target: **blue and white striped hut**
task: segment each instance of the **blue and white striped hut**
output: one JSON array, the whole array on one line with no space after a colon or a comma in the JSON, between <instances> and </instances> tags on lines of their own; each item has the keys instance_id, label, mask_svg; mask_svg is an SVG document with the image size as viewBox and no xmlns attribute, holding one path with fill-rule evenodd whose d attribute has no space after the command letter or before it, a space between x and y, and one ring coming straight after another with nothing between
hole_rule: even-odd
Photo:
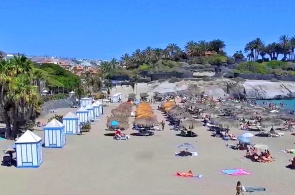
<instances>
[{"instance_id":1,"label":"blue and white striped hut","mask_svg":"<svg viewBox=\"0 0 295 195\"><path fill-rule=\"evenodd\" d=\"M121 99L122 101L122 93L117 93L111 96L113 97L111 99L113 104L114 103L118 103Z\"/></svg>"},{"instance_id":2,"label":"blue and white striped hut","mask_svg":"<svg viewBox=\"0 0 295 195\"><path fill-rule=\"evenodd\" d=\"M85 123L90 122L89 115L89 111L83 107L80 108L80 109L76 111L76 114L78 118L80 123Z\"/></svg>"},{"instance_id":3,"label":"blue and white striped hut","mask_svg":"<svg viewBox=\"0 0 295 195\"><path fill-rule=\"evenodd\" d=\"M81 98L80 101L80 105L81 107L85 107L92 104L92 100L94 99L91 98Z\"/></svg>"},{"instance_id":4,"label":"blue and white striped hut","mask_svg":"<svg viewBox=\"0 0 295 195\"><path fill-rule=\"evenodd\" d=\"M17 167L20 168L36 168L40 166L42 164L43 160L42 147L42 142L41 144L42 139L31 131L27 130L15 143Z\"/></svg>"},{"instance_id":5,"label":"blue and white striped hut","mask_svg":"<svg viewBox=\"0 0 295 195\"><path fill-rule=\"evenodd\" d=\"M44 127L43 126L44 134L44 147L49 148L62 148L65 146L66 142L66 137L64 127L64 125L60 122L54 118Z\"/></svg>"},{"instance_id":6,"label":"blue and white striped hut","mask_svg":"<svg viewBox=\"0 0 295 195\"><path fill-rule=\"evenodd\" d=\"M92 106L94 109L94 120L97 120L100 115L100 106L95 103L93 103Z\"/></svg>"},{"instance_id":7,"label":"blue and white striped hut","mask_svg":"<svg viewBox=\"0 0 295 195\"><path fill-rule=\"evenodd\" d=\"M103 110L103 103L101 101L97 101L95 102L99 107L99 114L102 115L104 111Z\"/></svg>"},{"instance_id":8,"label":"blue and white striped hut","mask_svg":"<svg viewBox=\"0 0 295 195\"><path fill-rule=\"evenodd\" d=\"M63 117L63 122L66 135L67 134L71 135L75 135L80 134L80 129L78 115L77 117L74 113L70 112Z\"/></svg>"},{"instance_id":9,"label":"blue and white striped hut","mask_svg":"<svg viewBox=\"0 0 295 195\"><path fill-rule=\"evenodd\" d=\"M91 105L87 105L86 108L86 110L90 111L89 112L88 117L89 115L89 120L92 121L94 121L95 117L94 111L94 107Z\"/></svg>"}]
</instances>

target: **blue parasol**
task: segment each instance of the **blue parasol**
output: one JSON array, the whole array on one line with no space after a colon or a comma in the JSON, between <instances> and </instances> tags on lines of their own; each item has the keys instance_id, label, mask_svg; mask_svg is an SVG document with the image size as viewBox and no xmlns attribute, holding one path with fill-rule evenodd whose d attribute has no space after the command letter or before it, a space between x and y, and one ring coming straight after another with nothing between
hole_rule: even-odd
<instances>
[{"instance_id":1,"label":"blue parasol","mask_svg":"<svg viewBox=\"0 0 295 195\"><path fill-rule=\"evenodd\" d=\"M251 140L245 137L241 136L237 137L237 138L240 142L247 143L251 143Z\"/></svg>"},{"instance_id":2,"label":"blue parasol","mask_svg":"<svg viewBox=\"0 0 295 195\"><path fill-rule=\"evenodd\" d=\"M118 126L120 124L116 121L112 121L111 124L111 126Z\"/></svg>"},{"instance_id":3,"label":"blue parasol","mask_svg":"<svg viewBox=\"0 0 295 195\"><path fill-rule=\"evenodd\" d=\"M194 146L188 143L184 143L180 145L179 144L178 148L188 149L191 148L189 149L194 149Z\"/></svg>"}]
</instances>

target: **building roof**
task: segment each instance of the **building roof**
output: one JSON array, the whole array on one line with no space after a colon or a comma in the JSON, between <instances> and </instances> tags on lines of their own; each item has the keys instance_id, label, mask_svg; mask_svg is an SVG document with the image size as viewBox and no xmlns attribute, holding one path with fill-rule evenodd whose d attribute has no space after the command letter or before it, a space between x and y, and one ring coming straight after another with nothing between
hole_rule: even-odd
<instances>
[{"instance_id":1,"label":"building roof","mask_svg":"<svg viewBox=\"0 0 295 195\"><path fill-rule=\"evenodd\" d=\"M53 119L48 123L47 124L44 128L54 128L63 127L64 125L56 119L55 118Z\"/></svg>"},{"instance_id":2,"label":"building roof","mask_svg":"<svg viewBox=\"0 0 295 195\"><path fill-rule=\"evenodd\" d=\"M14 143L18 144L23 143L37 143L41 141L43 139L41 138L29 130L28 130Z\"/></svg>"},{"instance_id":3,"label":"building roof","mask_svg":"<svg viewBox=\"0 0 295 195\"><path fill-rule=\"evenodd\" d=\"M77 119L78 118L74 113L70 112L63 117L64 118Z\"/></svg>"},{"instance_id":4,"label":"building roof","mask_svg":"<svg viewBox=\"0 0 295 195\"><path fill-rule=\"evenodd\" d=\"M79 108L76 112L88 112L88 110L87 110L83 107Z\"/></svg>"},{"instance_id":5,"label":"building roof","mask_svg":"<svg viewBox=\"0 0 295 195\"><path fill-rule=\"evenodd\" d=\"M87 111L89 109L93 109L93 106L91 105L87 105L86 107Z\"/></svg>"},{"instance_id":6,"label":"building roof","mask_svg":"<svg viewBox=\"0 0 295 195\"><path fill-rule=\"evenodd\" d=\"M95 101L91 106L94 107L98 107L100 105L96 104L96 103Z\"/></svg>"}]
</instances>

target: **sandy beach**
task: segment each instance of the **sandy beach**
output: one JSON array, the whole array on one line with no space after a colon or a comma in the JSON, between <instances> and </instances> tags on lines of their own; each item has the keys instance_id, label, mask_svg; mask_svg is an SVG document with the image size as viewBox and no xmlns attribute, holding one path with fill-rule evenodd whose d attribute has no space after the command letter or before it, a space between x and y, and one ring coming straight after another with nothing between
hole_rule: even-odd
<instances>
[{"instance_id":1,"label":"sandy beach","mask_svg":"<svg viewBox=\"0 0 295 195\"><path fill-rule=\"evenodd\" d=\"M119 104L112 104L105 109L104 115L100 117L98 122L93 122L91 131L80 136L67 136L66 146L62 149L43 149L44 160L40 168L34 169L20 169L12 167L0 167L2 181L1 194L21 195L64 195L68 194L75 195L85 194L94 195L100 194L111 195L120 195L183 194L191 195L195 194L222 195L235 194L235 188L237 181L241 181L244 186L251 187L265 187L266 191L252 194L271 195L290 195L294 194L295 171L286 168L290 160L294 155L284 153L279 150L295 148L294 138L289 131L279 138L264 138L256 137L252 138L253 143L262 143L268 145L273 156L276 160L271 163L255 163L245 158L245 151L238 151L227 148L226 143L237 143L233 141L224 141L219 138L211 137L211 133L204 127L200 127L195 131L199 136L195 138L187 138L176 136L178 132L172 131L167 124L164 131L156 131L154 136L148 137L133 137L127 141L116 141L110 136L106 136L106 117L110 115L111 110ZM178 150L177 146L185 142L193 144L200 156L183 158L173 156ZM248 171L251 175L239 176L231 176L223 174L221 169L241 168ZM201 174L203 178L183 178L174 176L177 171L186 172L191 169L194 174ZM111 92L122 92L125 96L132 92L131 88L118 87ZM78 109L58 109L58 114L66 114L70 111L74 112ZM159 122L164 119L160 112L156 109L158 105L153 105ZM2 139L0 146L3 148L13 142ZM242 135L243 131L236 129L231 129L231 133ZM36 134L43 137L43 130L34 130ZM45 122L54 114L50 114L40 120ZM144 92L145 89L139 87L137 93ZM130 129L124 132L130 134L135 131ZM134 119L130 117L130 125Z\"/></svg>"}]
</instances>

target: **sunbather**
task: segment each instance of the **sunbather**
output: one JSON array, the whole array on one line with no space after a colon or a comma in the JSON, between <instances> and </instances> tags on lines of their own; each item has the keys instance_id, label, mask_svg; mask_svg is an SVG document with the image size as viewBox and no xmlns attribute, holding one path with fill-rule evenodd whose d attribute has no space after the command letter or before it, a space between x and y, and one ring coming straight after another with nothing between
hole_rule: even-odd
<instances>
[{"instance_id":1,"label":"sunbather","mask_svg":"<svg viewBox=\"0 0 295 195\"><path fill-rule=\"evenodd\" d=\"M176 174L177 176L188 177L193 177L193 174L191 170L190 169L187 173L177 172Z\"/></svg>"}]
</instances>

